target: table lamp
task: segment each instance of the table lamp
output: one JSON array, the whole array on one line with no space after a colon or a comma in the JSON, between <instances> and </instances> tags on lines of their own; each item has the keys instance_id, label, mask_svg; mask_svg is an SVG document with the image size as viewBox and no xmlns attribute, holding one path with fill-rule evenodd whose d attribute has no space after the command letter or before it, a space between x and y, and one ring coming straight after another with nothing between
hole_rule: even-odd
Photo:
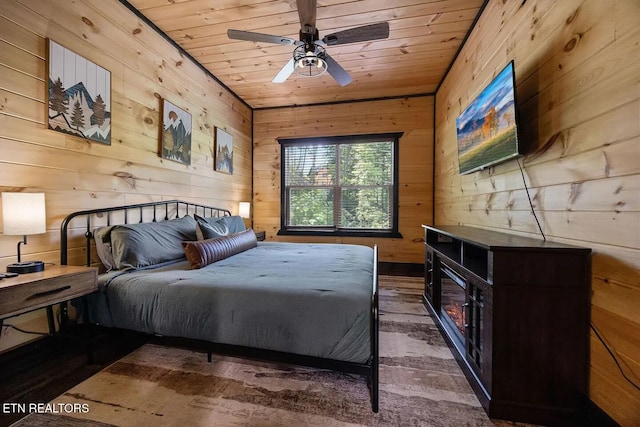
<instances>
[{"instance_id":1,"label":"table lamp","mask_svg":"<svg viewBox=\"0 0 640 427\"><path fill-rule=\"evenodd\" d=\"M239 202L239 212L238 214L241 218L246 219L250 219L250 211L251 203L249 202ZM252 224L251 221L250 224Z\"/></svg>"},{"instance_id":2,"label":"table lamp","mask_svg":"<svg viewBox=\"0 0 640 427\"><path fill-rule=\"evenodd\" d=\"M243 218L250 218L250 202L239 202L239 216Z\"/></svg>"},{"instance_id":3,"label":"table lamp","mask_svg":"<svg viewBox=\"0 0 640 427\"><path fill-rule=\"evenodd\" d=\"M46 221L45 200L44 193L32 193L2 192L3 235L23 235L23 240L18 242L17 247L17 258L18 262L7 266L7 272L22 274L36 272L44 270L44 263L41 261L30 261L22 262L21 257L21 244L27 244L27 235L46 233Z\"/></svg>"}]
</instances>

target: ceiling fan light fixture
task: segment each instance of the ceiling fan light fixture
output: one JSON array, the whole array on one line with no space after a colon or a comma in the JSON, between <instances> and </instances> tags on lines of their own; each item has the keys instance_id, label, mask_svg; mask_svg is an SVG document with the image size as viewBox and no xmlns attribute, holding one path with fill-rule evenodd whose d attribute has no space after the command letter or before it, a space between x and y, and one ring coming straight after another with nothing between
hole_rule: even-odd
<instances>
[{"instance_id":1,"label":"ceiling fan light fixture","mask_svg":"<svg viewBox=\"0 0 640 427\"><path fill-rule=\"evenodd\" d=\"M314 46L315 50L308 49L303 44L294 50L293 59L294 57L294 69L299 74L306 77L314 77L322 75L327 69L327 62L324 60L325 56L325 50L320 46Z\"/></svg>"}]
</instances>

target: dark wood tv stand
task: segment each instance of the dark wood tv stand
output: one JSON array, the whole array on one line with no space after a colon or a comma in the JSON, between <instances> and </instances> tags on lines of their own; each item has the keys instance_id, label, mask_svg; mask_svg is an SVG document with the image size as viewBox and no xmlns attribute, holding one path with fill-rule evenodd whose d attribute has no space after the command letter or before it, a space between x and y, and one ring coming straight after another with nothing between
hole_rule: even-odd
<instances>
[{"instance_id":1,"label":"dark wood tv stand","mask_svg":"<svg viewBox=\"0 0 640 427\"><path fill-rule=\"evenodd\" d=\"M457 360L489 416L494 418L548 425L571 425L577 418L588 390L590 289L590 249L465 226L423 226L425 233L425 278L424 303L447 339Z\"/></svg>"}]
</instances>

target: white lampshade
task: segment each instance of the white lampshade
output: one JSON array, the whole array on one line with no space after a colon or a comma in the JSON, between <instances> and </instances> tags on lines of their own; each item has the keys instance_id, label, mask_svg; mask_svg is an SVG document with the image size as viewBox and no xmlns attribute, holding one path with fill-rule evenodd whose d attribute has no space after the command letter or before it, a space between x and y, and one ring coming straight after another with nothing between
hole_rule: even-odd
<instances>
[{"instance_id":1,"label":"white lampshade","mask_svg":"<svg viewBox=\"0 0 640 427\"><path fill-rule=\"evenodd\" d=\"M250 218L250 202L239 202L239 216L243 218Z\"/></svg>"},{"instance_id":2,"label":"white lampshade","mask_svg":"<svg viewBox=\"0 0 640 427\"><path fill-rule=\"evenodd\" d=\"M28 193L2 192L3 235L28 235L46 233L46 228L45 193Z\"/></svg>"}]
</instances>

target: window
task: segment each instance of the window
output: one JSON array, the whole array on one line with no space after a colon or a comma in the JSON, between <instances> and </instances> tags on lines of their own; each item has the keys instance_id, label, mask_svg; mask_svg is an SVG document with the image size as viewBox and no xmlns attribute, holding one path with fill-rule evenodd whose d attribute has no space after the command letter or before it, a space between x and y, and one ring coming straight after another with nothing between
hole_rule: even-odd
<instances>
[{"instance_id":1,"label":"window","mask_svg":"<svg viewBox=\"0 0 640 427\"><path fill-rule=\"evenodd\" d=\"M401 133L392 134L295 139L281 139L282 167L281 198L282 202L280 234L347 235L389 237L401 237L398 231L397 206L398 184L398 146Z\"/></svg>"}]
</instances>

